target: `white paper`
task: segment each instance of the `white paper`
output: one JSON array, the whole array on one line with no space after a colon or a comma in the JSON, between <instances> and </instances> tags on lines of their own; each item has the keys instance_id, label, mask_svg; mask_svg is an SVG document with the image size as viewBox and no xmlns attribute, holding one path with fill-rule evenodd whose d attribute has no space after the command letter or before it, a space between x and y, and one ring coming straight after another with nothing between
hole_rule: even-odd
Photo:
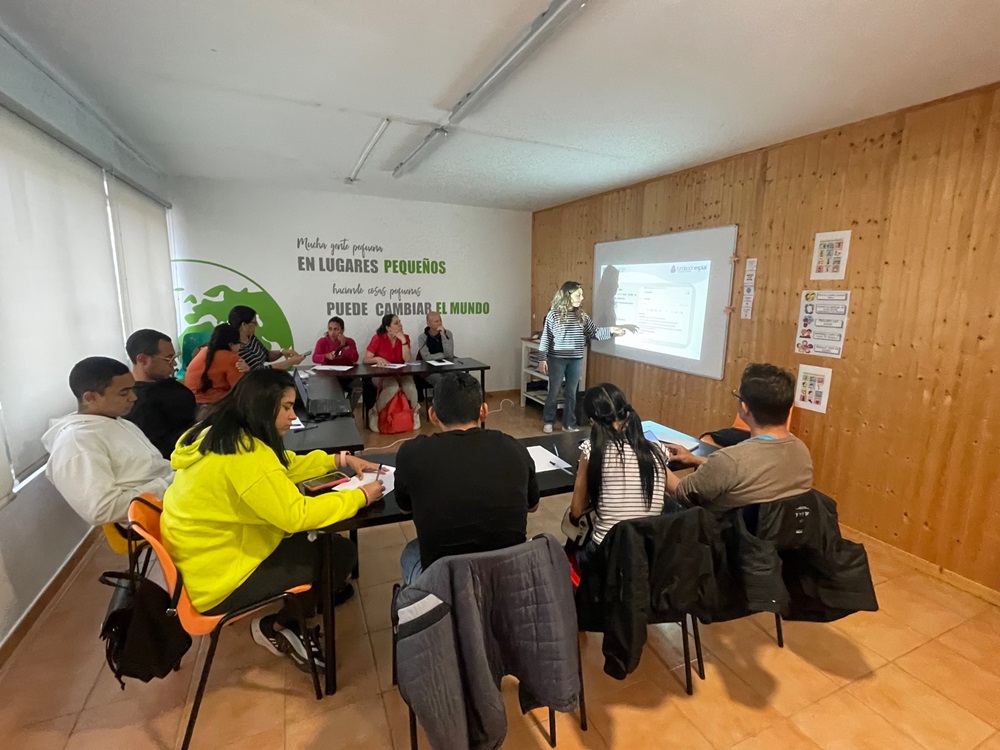
<instances>
[{"instance_id":1,"label":"white paper","mask_svg":"<svg viewBox=\"0 0 1000 750\"><path fill-rule=\"evenodd\" d=\"M395 467L389 466L384 466L387 472L376 476L375 471L362 473L360 477L356 475L347 481L337 486L336 491L356 489L366 484L373 482L378 478L381 478L385 488L384 492L385 496L394 490L394 477Z\"/></svg>"},{"instance_id":2,"label":"white paper","mask_svg":"<svg viewBox=\"0 0 1000 750\"><path fill-rule=\"evenodd\" d=\"M398 364L391 363L383 365L374 364L370 366L377 367L387 369L399 369L403 368L407 366L406 364Z\"/></svg>"},{"instance_id":3,"label":"white paper","mask_svg":"<svg viewBox=\"0 0 1000 750\"><path fill-rule=\"evenodd\" d=\"M851 230L816 233L814 241L814 250L812 262L810 280L841 280L845 278L851 237Z\"/></svg>"},{"instance_id":4,"label":"white paper","mask_svg":"<svg viewBox=\"0 0 1000 750\"><path fill-rule=\"evenodd\" d=\"M695 438L691 436L655 422L647 420L641 423L641 427L644 433L649 432L653 434L660 443L669 443L682 446L689 450L693 450L699 446L700 442Z\"/></svg>"},{"instance_id":5,"label":"white paper","mask_svg":"<svg viewBox=\"0 0 1000 750\"><path fill-rule=\"evenodd\" d=\"M800 364L798 374L798 383L795 398L795 407L806 409L826 414L829 398L829 391L832 378L832 370L829 368Z\"/></svg>"},{"instance_id":6,"label":"white paper","mask_svg":"<svg viewBox=\"0 0 1000 750\"><path fill-rule=\"evenodd\" d=\"M558 456L541 446L528 446L527 449L534 462L536 473L565 469L570 469L570 464Z\"/></svg>"},{"instance_id":7,"label":"white paper","mask_svg":"<svg viewBox=\"0 0 1000 750\"><path fill-rule=\"evenodd\" d=\"M313 369L317 371L335 371L340 372L350 370L355 366L349 365L316 365Z\"/></svg>"},{"instance_id":8,"label":"white paper","mask_svg":"<svg viewBox=\"0 0 1000 750\"><path fill-rule=\"evenodd\" d=\"M291 425L291 429L292 431L305 429L305 426L301 420L296 416Z\"/></svg>"},{"instance_id":9,"label":"white paper","mask_svg":"<svg viewBox=\"0 0 1000 750\"><path fill-rule=\"evenodd\" d=\"M453 363L447 360L441 359L439 360L426 360L426 364L437 366L449 365Z\"/></svg>"},{"instance_id":10,"label":"white paper","mask_svg":"<svg viewBox=\"0 0 1000 750\"><path fill-rule=\"evenodd\" d=\"M799 317L796 323L796 339L794 349L795 353L836 358L842 357L848 319L851 292L838 290L803 290L801 297Z\"/></svg>"}]
</instances>

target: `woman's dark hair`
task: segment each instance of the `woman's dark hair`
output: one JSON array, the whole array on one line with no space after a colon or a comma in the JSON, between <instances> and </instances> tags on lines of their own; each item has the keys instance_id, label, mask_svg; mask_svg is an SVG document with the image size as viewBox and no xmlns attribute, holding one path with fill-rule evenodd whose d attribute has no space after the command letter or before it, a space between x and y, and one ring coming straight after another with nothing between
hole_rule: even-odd
<instances>
[{"instance_id":1,"label":"woman's dark hair","mask_svg":"<svg viewBox=\"0 0 1000 750\"><path fill-rule=\"evenodd\" d=\"M334 316L329 319L328 323L335 323L340 326L343 331L346 327L342 318L338 316Z\"/></svg>"},{"instance_id":2,"label":"woman's dark hair","mask_svg":"<svg viewBox=\"0 0 1000 750\"><path fill-rule=\"evenodd\" d=\"M240 343L240 335L238 329L227 323L222 323L213 329L207 348L205 367L201 377L199 392L204 393L210 390L212 386L209 371L216 353L221 350L228 350L231 345Z\"/></svg>"},{"instance_id":3,"label":"woman's dark hair","mask_svg":"<svg viewBox=\"0 0 1000 750\"><path fill-rule=\"evenodd\" d=\"M393 319L397 317L395 314L387 314L382 317L380 326L377 330L377 334L386 335L388 327L391 323Z\"/></svg>"},{"instance_id":4,"label":"woman's dark hair","mask_svg":"<svg viewBox=\"0 0 1000 750\"><path fill-rule=\"evenodd\" d=\"M192 445L202 435L199 451L204 455L211 453L227 455L253 451L255 438L270 447L284 466L289 466L282 440L277 430L275 422L282 398L288 389L294 389L294 378L285 371L266 368L247 373L219 403L211 414L183 435L180 441L181 446Z\"/></svg>"},{"instance_id":5,"label":"woman's dark hair","mask_svg":"<svg viewBox=\"0 0 1000 750\"><path fill-rule=\"evenodd\" d=\"M255 321L257 317L256 311L252 308L242 305L236 305L230 311L228 317L228 323L238 330L242 324L251 323Z\"/></svg>"},{"instance_id":6,"label":"woman's dark hair","mask_svg":"<svg viewBox=\"0 0 1000 750\"><path fill-rule=\"evenodd\" d=\"M594 508L599 506L603 472L603 461L606 449L611 445L617 450L620 462L624 465L624 446L626 442L630 445L638 461L643 495L647 511L651 508L657 472L666 477L666 462L663 454L659 451L644 437L639 416L628 402L623 392L614 384L604 383L586 390L583 400L584 410L592 425L591 434L591 451L587 472L589 500ZM619 422L619 427L615 429L614 422Z\"/></svg>"}]
</instances>

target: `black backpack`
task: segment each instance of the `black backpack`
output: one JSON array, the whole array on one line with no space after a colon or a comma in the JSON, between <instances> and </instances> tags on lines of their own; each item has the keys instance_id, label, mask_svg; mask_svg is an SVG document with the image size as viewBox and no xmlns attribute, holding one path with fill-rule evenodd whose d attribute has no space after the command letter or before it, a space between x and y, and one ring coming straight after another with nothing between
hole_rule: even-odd
<instances>
[{"instance_id":1,"label":"black backpack","mask_svg":"<svg viewBox=\"0 0 1000 750\"><path fill-rule=\"evenodd\" d=\"M153 551L129 525L128 535L129 569L125 571L109 571L101 575L99 581L114 588L100 634L105 643L107 664L124 691L124 676L148 682L154 678L163 678L180 667L181 660L192 644L191 636L184 630L176 613L181 587L180 577L173 596L146 576Z\"/></svg>"}]
</instances>

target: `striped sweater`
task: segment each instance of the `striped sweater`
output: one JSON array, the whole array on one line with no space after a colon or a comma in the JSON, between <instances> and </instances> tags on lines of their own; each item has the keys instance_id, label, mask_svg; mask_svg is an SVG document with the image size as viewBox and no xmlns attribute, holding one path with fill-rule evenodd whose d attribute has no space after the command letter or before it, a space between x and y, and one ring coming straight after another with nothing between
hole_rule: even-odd
<instances>
[{"instance_id":1,"label":"striped sweater","mask_svg":"<svg viewBox=\"0 0 1000 750\"><path fill-rule=\"evenodd\" d=\"M564 318L557 310L550 310L546 316L539 344L539 360L546 360L549 355L566 358L583 358L589 339L606 340L612 337L611 329L607 327L598 328L590 317L581 311L578 316L567 313Z\"/></svg>"}]
</instances>

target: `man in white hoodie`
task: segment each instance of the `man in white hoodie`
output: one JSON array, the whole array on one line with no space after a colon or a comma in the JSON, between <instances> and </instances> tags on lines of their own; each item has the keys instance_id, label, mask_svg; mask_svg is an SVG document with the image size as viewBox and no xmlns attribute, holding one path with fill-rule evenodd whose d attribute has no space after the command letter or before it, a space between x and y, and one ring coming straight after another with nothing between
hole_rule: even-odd
<instances>
[{"instance_id":1,"label":"man in white hoodie","mask_svg":"<svg viewBox=\"0 0 1000 750\"><path fill-rule=\"evenodd\" d=\"M69 376L70 387L78 402L78 411L59 420L43 435L42 443L50 455L45 474L68 503L84 520L93 525L126 521L129 503L136 496L146 491L161 498L174 477L169 463L136 425L122 418L131 408L136 399L134 392L135 380L128 367L120 362L106 357L89 357L74 365Z\"/></svg>"}]
</instances>

